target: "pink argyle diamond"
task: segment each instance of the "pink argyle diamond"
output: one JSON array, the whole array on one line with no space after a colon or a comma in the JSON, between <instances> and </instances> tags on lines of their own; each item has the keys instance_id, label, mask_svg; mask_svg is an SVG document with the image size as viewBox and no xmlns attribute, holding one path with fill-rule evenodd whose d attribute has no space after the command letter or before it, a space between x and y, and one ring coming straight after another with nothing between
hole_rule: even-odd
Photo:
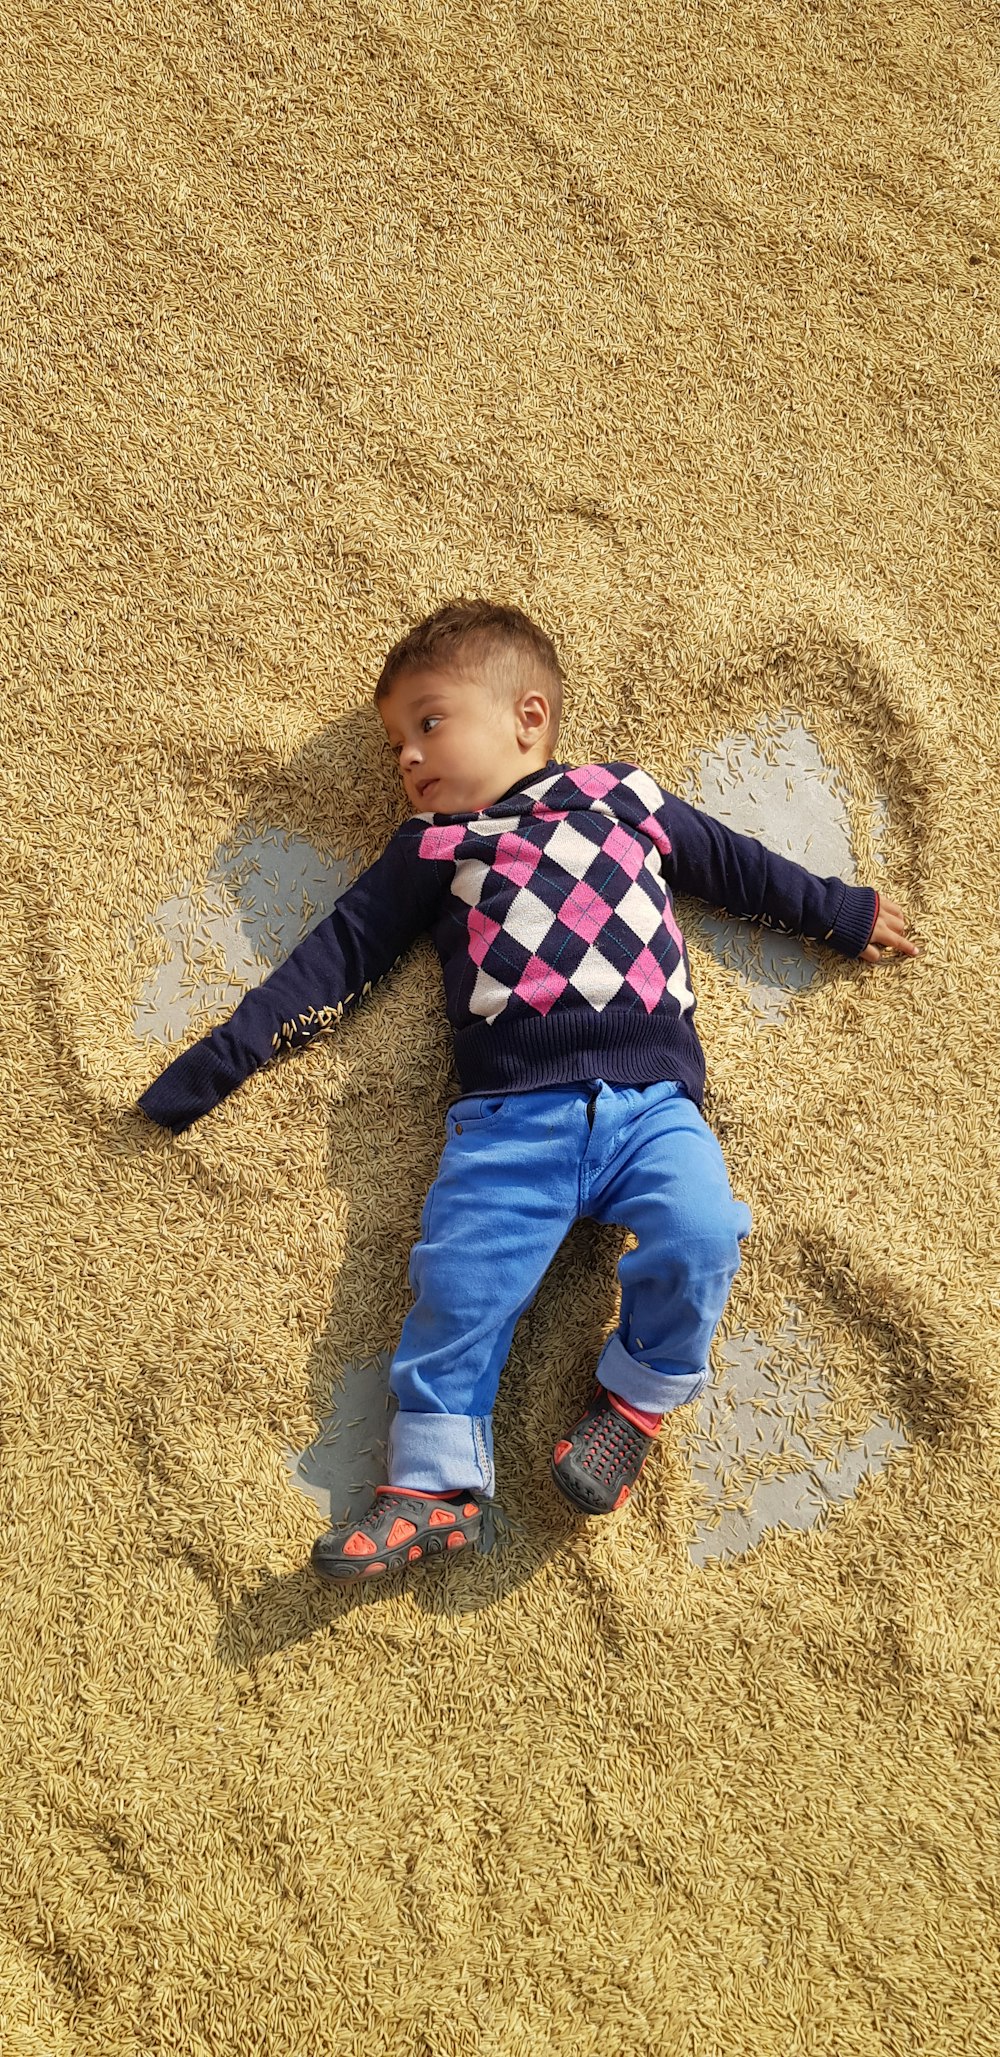
<instances>
[{"instance_id":1,"label":"pink argyle diamond","mask_svg":"<svg viewBox=\"0 0 1000 2057\"><path fill-rule=\"evenodd\" d=\"M603 851L615 861L634 880L642 868L644 861L644 855L642 847L635 836L628 833L617 822L603 842Z\"/></svg>"},{"instance_id":2,"label":"pink argyle diamond","mask_svg":"<svg viewBox=\"0 0 1000 2057\"><path fill-rule=\"evenodd\" d=\"M431 860L451 860L466 831L460 826L447 826L442 825L428 827L422 834L417 853L421 858Z\"/></svg>"},{"instance_id":3,"label":"pink argyle diamond","mask_svg":"<svg viewBox=\"0 0 1000 2057\"><path fill-rule=\"evenodd\" d=\"M665 988L666 980L659 964L648 948L644 947L625 975L625 981L633 987L641 999L648 1012L652 1011L658 1002Z\"/></svg>"},{"instance_id":4,"label":"pink argyle diamond","mask_svg":"<svg viewBox=\"0 0 1000 2057\"><path fill-rule=\"evenodd\" d=\"M529 884L541 855L540 851L536 846L514 832L504 832L498 839L493 868L520 887Z\"/></svg>"},{"instance_id":5,"label":"pink argyle diamond","mask_svg":"<svg viewBox=\"0 0 1000 2057\"><path fill-rule=\"evenodd\" d=\"M548 807L543 802L537 802L533 805L532 812L533 816L539 820L551 822L565 820L567 816L567 810L555 810Z\"/></svg>"},{"instance_id":6,"label":"pink argyle diamond","mask_svg":"<svg viewBox=\"0 0 1000 2057\"><path fill-rule=\"evenodd\" d=\"M672 847L669 838L662 824L652 813L644 819L639 825L640 830L648 836L662 856L670 856Z\"/></svg>"},{"instance_id":7,"label":"pink argyle diamond","mask_svg":"<svg viewBox=\"0 0 1000 2057\"><path fill-rule=\"evenodd\" d=\"M468 918L469 954L477 965L481 966L494 939L500 932L501 925L487 915L477 906L470 910Z\"/></svg>"},{"instance_id":8,"label":"pink argyle diamond","mask_svg":"<svg viewBox=\"0 0 1000 2057\"><path fill-rule=\"evenodd\" d=\"M569 770L566 774L569 780L590 797L601 798L620 783L618 778L604 767L599 765L587 765Z\"/></svg>"},{"instance_id":9,"label":"pink argyle diamond","mask_svg":"<svg viewBox=\"0 0 1000 2057\"><path fill-rule=\"evenodd\" d=\"M593 943L614 911L595 891L582 881L578 881L559 909L559 920L588 943Z\"/></svg>"},{"instance_id":10,"label":"pink argyle diamond","mask_svg":"<svg viewBox=\"0 0 1000 2057\"><path fill-rule=\"evenodd\" d=\"M545 1015L569 983L566 979L534 954L526 965L514 989L515 993L529 1005Z\"/></svg>"}]
</instances>

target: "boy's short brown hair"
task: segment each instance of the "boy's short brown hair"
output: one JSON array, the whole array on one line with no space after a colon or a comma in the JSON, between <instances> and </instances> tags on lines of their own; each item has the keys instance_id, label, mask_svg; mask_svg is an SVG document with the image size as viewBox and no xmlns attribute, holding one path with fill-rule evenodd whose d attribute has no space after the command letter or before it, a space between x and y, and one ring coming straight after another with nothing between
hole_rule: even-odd
<instances>
[{"instance_id":1,"label":"boy's short brown hair","mask_svg":"<svg viewBox=\"0 0 1000 2057\"><path fill-rule=\"evenodd\" d=\"M550 748L555 742L561 719L564 678L554 645L548 635L519 608L476 599L450 601L411 629L389 652L373 693L376 705L388 695L399 674L410 668L460 672L468 662L481 666L498 696L510 702L534 685L545 691L552 712L546 742Z\"/></svg>"}]
</instances>

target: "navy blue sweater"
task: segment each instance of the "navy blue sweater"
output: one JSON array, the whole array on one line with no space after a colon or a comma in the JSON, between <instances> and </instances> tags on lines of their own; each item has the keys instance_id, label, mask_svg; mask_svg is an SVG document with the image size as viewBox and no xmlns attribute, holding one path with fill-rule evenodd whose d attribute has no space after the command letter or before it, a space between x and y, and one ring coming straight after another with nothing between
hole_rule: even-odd
<instances>
[{"instance_id":1,"label":"navy blue sweater","mask_svg":"<svg viewBox=\"0 0 1000 2057\"><path fill-rule=\"evenodd\" d=\"M700 1107L706 1078L687 952L674 912L672 892L696 896L717 909L827 944L849 958L861 954L875 925L879 895L834 877L823 880L663 790L643 770L624 762L573 767L551 763L477 815L413 815L279 968L243 998L229 1019L176 1058L140 1098L139 1105L158 1125L180 1134L277 1054L334 1026L427 930L440 956L462 1092L503 1093L581 1082L592 1077L629 1085L677 1078Z\"/></svg>"}]
</instances>

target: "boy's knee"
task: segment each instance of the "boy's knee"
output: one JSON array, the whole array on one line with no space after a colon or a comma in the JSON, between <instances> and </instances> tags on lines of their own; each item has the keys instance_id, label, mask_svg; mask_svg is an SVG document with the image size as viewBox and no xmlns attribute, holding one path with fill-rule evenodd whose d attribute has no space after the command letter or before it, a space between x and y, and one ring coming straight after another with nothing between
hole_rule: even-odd
<instances>
[{"instance_id":1,"label":"boy's knee","mask_svg":"<svg viewBox=\"0 0 1000 2057\"><path fill-rule=\"evenodd\" d=\"M749 1234L752 1223L749 1207L730 1198L720 1203L715 1195L690 1193L680 1213L671 1208L660 1209L645 1223L645 1233L638 1236L638 1245L649 1257L657 1246L666 1256L683 1254L692 1267L702 1272L736 1270L740 1260L740 1242Z\"/></svg>"},{"instance_id":2,"label":"boy's knee","mask_svg":"<svg viewBox=\"0 0 1000 2057\"><path fill-rule=\"evenodd\" d=\"M740 1244L732 1224L715 1222L701 1233L690 1247L691 1269L703 1278L734 1276L740 1265Z\"/></svg>"}]
</instances>

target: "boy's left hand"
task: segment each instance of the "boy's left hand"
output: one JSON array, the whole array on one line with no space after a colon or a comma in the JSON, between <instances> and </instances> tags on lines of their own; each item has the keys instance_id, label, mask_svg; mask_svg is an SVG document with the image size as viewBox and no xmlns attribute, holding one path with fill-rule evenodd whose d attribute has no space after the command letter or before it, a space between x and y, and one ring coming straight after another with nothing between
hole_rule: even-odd
<instances>
[{"instance_id":1,"label":"boy's left hand","mask_svg":"<svg viewBox=\"0 0 1000 2057\"><path fill-rule=\"evenodd\" d=\"M906 931L906 919L903 909L884 896L880 896L879 912L869 942L860 954L860 962L879 962L884 952L889 951L908 956L916 956L920 954L918 947L908 938Z\"/></svg>"}]
</instances>

